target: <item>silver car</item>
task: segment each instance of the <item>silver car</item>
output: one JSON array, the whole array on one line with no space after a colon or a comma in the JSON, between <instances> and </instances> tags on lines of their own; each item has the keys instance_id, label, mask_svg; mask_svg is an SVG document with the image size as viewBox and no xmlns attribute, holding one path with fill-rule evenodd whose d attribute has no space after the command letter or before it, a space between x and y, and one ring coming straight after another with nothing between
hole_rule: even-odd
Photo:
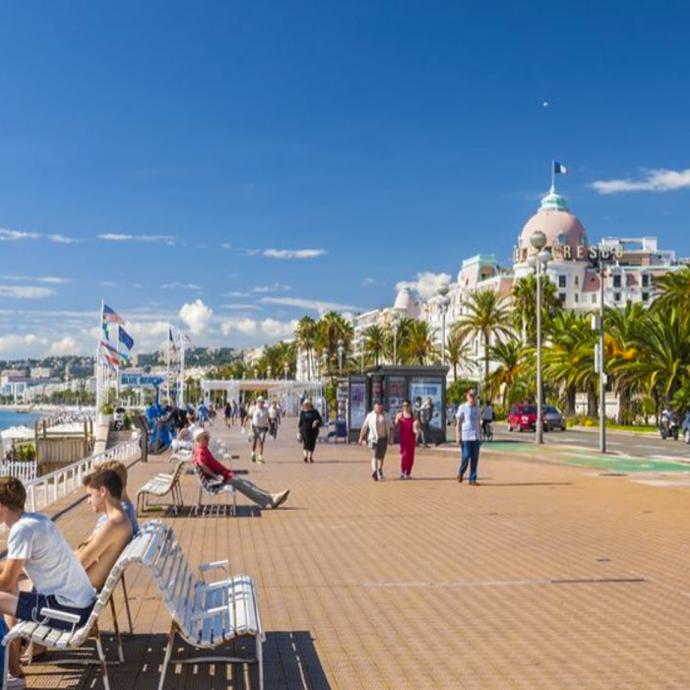
<instances>
[{"instance_id":1,"label":"silver car","mask_svg":"<svg viewBox=\"0 0 690 690\"><path fill-rule=\"evenodd\" d=\"M566 430L566 420L563 414L554 406L547 406L544 407L543 416L543 426L545 431L559 430L564 431Z\"/></svg>"}]
</instances>

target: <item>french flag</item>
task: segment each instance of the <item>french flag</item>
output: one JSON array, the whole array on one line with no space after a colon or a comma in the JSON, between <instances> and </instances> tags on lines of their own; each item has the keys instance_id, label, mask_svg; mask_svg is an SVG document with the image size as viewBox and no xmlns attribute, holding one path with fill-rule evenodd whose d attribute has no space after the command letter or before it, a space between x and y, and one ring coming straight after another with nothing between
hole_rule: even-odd
<instances>
[{"instance_id":1,"label":"french flag","mask_svg":"<svg viewBox=\"0 0 690 690\"><path fill-rule=\"evenodd\" d=\"M565 174L568 172L566 166L554 160L553 165L553 170L554 174Z\"/></svg>"}]
</instances>

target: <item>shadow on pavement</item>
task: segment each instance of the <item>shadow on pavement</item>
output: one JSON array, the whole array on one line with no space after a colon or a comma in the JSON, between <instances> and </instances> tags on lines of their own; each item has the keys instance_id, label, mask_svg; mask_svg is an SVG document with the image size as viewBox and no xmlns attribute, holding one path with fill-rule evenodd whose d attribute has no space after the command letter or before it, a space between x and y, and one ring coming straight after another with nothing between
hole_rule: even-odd
<instances>
[{"instance_id":1,"label":"shadow on pavement","mask_svg":"<svg viewBox=\"0 0 690 690\"><path fill-rule=\"evenodd\" d=\"M193 663L175 664L175 659L191 659L202 656L223 656L250 657L254 656L254 644L252 639L240 639L210 652L194 650L177 640L165 685L166 690L228 690L252 690L259 687L256 664ZM265 689L291 688L309 690L327 690L331 689L309 631L268 631L263 649ZM123 637L125 657L125 664L108 666L108 671L111 687L136 690L157 690L167 638L164 634L127 636ZM99 667L64 664L59 667L50 665L50 653L40 662L26 668L29 687L43 686L49 678L60 678L61 687L102 690L103 684ZM110 638L106 644L106 654L109 659L117 658L115 649ZM84 653L76 652L74 658L85 658Z\"/></svg>"}]
</instances>

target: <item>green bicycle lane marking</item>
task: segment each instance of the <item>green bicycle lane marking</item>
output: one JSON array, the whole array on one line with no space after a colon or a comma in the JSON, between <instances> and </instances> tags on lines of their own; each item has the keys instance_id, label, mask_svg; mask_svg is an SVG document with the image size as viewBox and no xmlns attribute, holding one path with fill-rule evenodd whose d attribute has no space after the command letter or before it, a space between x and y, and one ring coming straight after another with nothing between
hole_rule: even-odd
<instances>
[{"instance_id":1,"label":"green bicycle lane marking","mask_svg":"<svg viewBox=\"0 0 690 690\"><path fill-rule=\"evenodd\" d=\"M659 459L653 457L645 458L623 455L611 456L583 453L578 453L563 458L567 464L577 466L585 466L603 470L628 473L671 472L686 473L690 472L690 466L682 463Z\"/></svg>"}]
</instances>

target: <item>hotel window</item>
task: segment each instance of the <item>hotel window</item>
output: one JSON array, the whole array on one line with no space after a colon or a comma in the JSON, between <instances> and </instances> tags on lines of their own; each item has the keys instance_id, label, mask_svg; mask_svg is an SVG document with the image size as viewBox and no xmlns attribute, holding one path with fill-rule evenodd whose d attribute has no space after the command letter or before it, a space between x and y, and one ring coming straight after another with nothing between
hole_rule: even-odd
<instances>
[{"instance_id":1,"label":"hotel window","mask_svg":"<svg viewBox=\"0 0 690 690\"><path fill-rule=\"evenodd\" d=\"M593 304L596 303L597 299L597 297L596 293L592 293L591 297L591 301Z\"/></svg>"},{"instance_id":2,"label":"hotel window","mask_svg":"<svg viewBox=\"0 0 690 690\"><path fill-rule=\"evenodd\" d=\"M574 302L577 303L579 302L579 295L580 294L576 293L574 295Z\"/></svg>"},{"instance_id":3,"label":"hotel window","mask_svg":"<svg viewBox=\"0 0 690 690\"><path fill-rule=\"evenodd\" d=\"M614 274L613 277L613 287L616 288L620 288L621 286L621 275L619 274Z\"/></svg>"},{"instance_id":4,"label":"hotel window","mask_svg":"<svg viewBox=\"0 0 690 690\"><path fill-rule=\"evenodd\" d=\"M561 303L562 304L564 304L566 300L566 294L561 292L558 296Z\"/></svg>"},{"instance_id":5,"label":"hotel window","mask_svg":"<svg viewBox=\"0 0 690 690\"><path fill-rule=\"evenodd\" d=\"M642 292L642 301L645 302L649 301L649 293L645 291L646 292Z\"/></svg>"},{"instance_id":6,"label":"hotel window","mask_svg":"<svg viewBox=\"0 0 690 690\"><path fill-rule=\"evenodd\" d=\"M649 285L649 274L645 273L643 274L642 275L642 287L648 287Z\"/></svg>"},{"instance_id":7,"label":"hotel window","mask_svg":"<svg viewBox=\"0 0 690 690\"><path fill-rule=\"evenodd\" d=\"M566 276L564 275L559 275L558 278L558 287L561 288L565 288L566 286Z\"/></svg>"},{"instance_id":8,"label":"hotel window","mask_svg":"<svg viewBox=\"0 0 690 690\"><path fill-rule=\"evenodd\" d=\"M620 292L616 292L615 294L614 292L614 301L619 302L620 302L621 298L621 294Z\"/></svg>"},{"instance_id":9,"label":"hotel window","mask_svg":"<svg viewBox=\"0 0 690 690\"><path fill-rule=\"evenodd\" d=\"M579 276L576 275L574 278L574 283L575 287L579 287Z\"/></svg>"}]
</instances>

